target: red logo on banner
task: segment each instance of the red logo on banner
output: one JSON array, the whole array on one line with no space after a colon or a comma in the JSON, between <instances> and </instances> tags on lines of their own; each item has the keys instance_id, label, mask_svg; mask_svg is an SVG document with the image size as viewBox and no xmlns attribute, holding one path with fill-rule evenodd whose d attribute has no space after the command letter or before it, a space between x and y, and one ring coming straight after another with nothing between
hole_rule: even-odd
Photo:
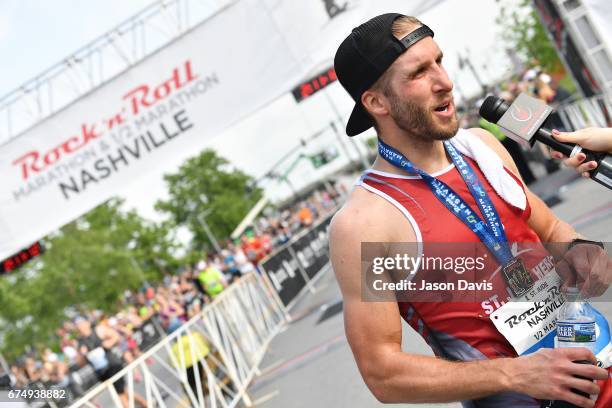
<instances>
[{"instance_id":1,"label":"red logo on banner","mask_svg":"<svg viewBox=\"0 0 612 408\"><path fill-rule=\"evenodd\" d=\"M197 78L193 73L190 60L187 60L182 67L173 68L170 78L156 85L142 84L127 92L122 98L128 102L129 108L123 107L109 119L105 119L93 124L82 123L80 133L71 136L61 143L44 153L37 150L29 151L12 162L13 166L18 166L21 170L22 179L26 180L30 177L45 170L60 161L65 157L81 149L102 135L105 130L111 130L117 125L124 123L126 119L126 112L132 116L137 116L145 109L154 105L168 97Z\"/></svg>"}]
</instances>

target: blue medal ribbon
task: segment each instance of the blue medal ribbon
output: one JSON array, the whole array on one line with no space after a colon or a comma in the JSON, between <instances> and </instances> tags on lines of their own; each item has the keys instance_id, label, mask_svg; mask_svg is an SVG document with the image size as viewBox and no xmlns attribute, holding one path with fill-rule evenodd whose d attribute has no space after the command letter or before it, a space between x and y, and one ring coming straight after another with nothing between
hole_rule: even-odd
<instances>
[{"instance_id":1,"label":"blue medal ribbon","mask_svg":"<svg viewBox=\"0 0 612 408\"><path fill-rule=\"evenodd\" d=\"M409 173L421 176L435 196L454 214L477 235L502 266L508 265L514 258L512 254L499 216L484 187L471 166L449 141L445 141L444 146L455 166L461 175L486 220L486 222L476 213L470 207L451 187L413 165L405 156L379 139L378 146L379 154L392 165Z\"/></svg>"}]
</instances>

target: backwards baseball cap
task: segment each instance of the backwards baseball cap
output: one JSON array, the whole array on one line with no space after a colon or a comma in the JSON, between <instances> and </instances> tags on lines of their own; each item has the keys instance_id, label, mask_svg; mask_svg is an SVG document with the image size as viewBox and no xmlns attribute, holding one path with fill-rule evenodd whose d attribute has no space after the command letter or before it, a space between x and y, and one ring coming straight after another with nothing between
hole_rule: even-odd
<instances>
[{"instance_id":1,"label":"backwards baseball cap","mask_svg":"<svg viewBox=\"0 0 612 408\"><path fill-rule=\"evenodd\" d=\"M361 95L372 86L394 62L401 55L411 46L425 37L434 36L433 31L424 24L401 39L397 39L392 32L393 21L405 15L394 13L388 13L373 18L352 30L351 34L341 43L335 55L334 64L338 80L356 103L346 127L346 133L350 136L354 136L366 130L374 125L373 120L361 103Z\"/></svg>"}]
</instances>

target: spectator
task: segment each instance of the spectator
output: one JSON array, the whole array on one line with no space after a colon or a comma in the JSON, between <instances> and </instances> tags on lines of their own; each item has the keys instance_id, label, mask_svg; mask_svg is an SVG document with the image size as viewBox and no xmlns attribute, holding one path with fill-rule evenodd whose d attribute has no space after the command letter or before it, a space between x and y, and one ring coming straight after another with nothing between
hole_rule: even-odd
<instances>
[{"instance_id":1,"label":"spectator","mask_svg":"<svg viewBox=\"0 0 612 408\"><path fill-rule=\"evenodd\" d=\"M236 280L240 278L242 274L239 268L235 259L234 253L228 248L224 248L221 252L223 258L224 266L224 271L229 278L229 282L232 283Z\"/></svg>"},{"instance_id":2,"label":"spectator","mask_svg":"<svg viewBox=\"0 0 612 408\"><path fill-rule=\"evenodd\" d=\"M308 207L306 203L302 202L300 205L300 208L297 214L297 217L302 227L309 227L313 222L314 216L312 210Z\"/></svg>"},{"instance_id":3,"label":"spectator","mask_svg":"<svg viewBox=\"0 0 612 408\"><path fill-rule=\"evenodd\" d=\"M11 367L11 375L13 379L13 388L23 388L28 384L29 380L26 374L25 369L14 363Z\"/></svg>"},{"instance_id":4,"label":"spectator","mask_svg":"<svg viewBox=\"0 0 612 408\"><path fill-rule=\"evenodd\" d=\"M216 268L211 264L207 264L204 269L204 270L200 272L198 278L202 285L207 295L212 299L213 299L218 295L225 289L227 285L223 278L222 273Z\"/></svg>"},{"instance_id":5,"label":"spectator","mask_svg":"<svg viewBox=\"0 0 612 408\"><path fill-rule=\"evenodd\" d=\"M122 365L112 354L109 347L113 346L116 339L111 331L99 325L93 330L89 321L82 317L78 317L75 321L76 326L79 333L79 349L80 353L86 356L87 360L93 367L99 380L102 381L109 379L121 370ZM127 408L129 404L128 396L125 390L125 382L124 378L120 378L113 383L113 385L118 394L124 408ZM133 397L136 403L144 407L148 407L146 401L139 393L134 393Z\"/></svg>"},{"instance_id":6,"label":"spectator","mask_svg":"<svg viewBox=\"0 0 612 408\"><path fill-rule=\"evenodd\" d=\"M233 249L233 255L236 265L240 272L240 276L256 270L254 266L249 260L242 249L241 247L231 245L233 246L229 247Z\"/></svg>"},{"instance_id":7,"label":"spectator","mask_svg":"<svg viewBox=\"0 0 612 408\"><path fill-rule=\"evenodd\" d=\"M168 296L162 288L160 288L156 297L157 302L159 305L159 315L162 325L169 335L182 325L184 321L184 308L176 302L172 297Z\"/></svg>"},{"instance_id":8,"label":"spectator","mask_svg":"<svg viewBox=\"0 0 612 408\"><path fill-rule=\"evenodd\" d=\"M256 263L260 257L261 244L259 240L254 236L253 231L250 231L241 237L241 241L242 249L250 262Z\"/></svg>"}]
</instances>

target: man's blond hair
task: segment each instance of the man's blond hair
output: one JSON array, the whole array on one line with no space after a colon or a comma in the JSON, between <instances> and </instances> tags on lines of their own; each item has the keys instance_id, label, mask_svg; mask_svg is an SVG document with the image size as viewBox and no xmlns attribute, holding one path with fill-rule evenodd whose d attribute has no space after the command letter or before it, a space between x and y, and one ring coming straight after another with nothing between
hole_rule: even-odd
<instances>
[{"instance_id":1,"label":"man's blond hair","mask_svg":"<svg viewBox=\"0 0 612 408\"><path fill-rule=\"evenodd\" d=\"M417 18L412 16L401 16L394 21L392 27L392 33L396 38L401 39L416 28L418 28L424 24Z\"/></svg>"}]
</instances>

